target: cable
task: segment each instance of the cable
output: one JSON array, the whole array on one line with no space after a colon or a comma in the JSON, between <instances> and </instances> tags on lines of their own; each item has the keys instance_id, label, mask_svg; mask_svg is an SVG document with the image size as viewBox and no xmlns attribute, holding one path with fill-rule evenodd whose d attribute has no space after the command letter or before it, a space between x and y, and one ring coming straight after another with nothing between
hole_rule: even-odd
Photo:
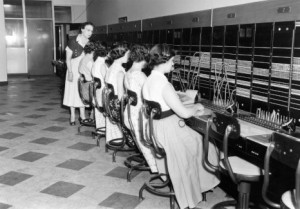
<instances>
[{"instance_id":1,"label":"cable","mask_svg":"<svg viewBox=\"0 0 300 209\"><path fill-rule=\"evenodd\" d=\"M82 13L80 13L80 15L76 17L73 21L74 22L80 18L83 14L87 12L87 10L89 7L95 0L91 0L91 1L86 7Z\"/></svg>"}]
</instances>

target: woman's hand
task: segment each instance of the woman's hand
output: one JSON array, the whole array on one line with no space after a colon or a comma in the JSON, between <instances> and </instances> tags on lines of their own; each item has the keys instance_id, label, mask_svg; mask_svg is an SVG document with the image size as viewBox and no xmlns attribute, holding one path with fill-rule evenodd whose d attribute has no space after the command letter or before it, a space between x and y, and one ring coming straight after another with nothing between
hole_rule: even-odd
<instances>
[{"instance_id":1,"label":"woman's hand","mask_svg":"<svg viewBox=\"0 0 300 209\"><path fill-rule=\"evenodd\" d=\"M72 82L73 80L73 75L72 71L68 71L68 78L67 78L69 82Z\"/></svg>"},{"instance_id":2,"label":"woman's hand","mask_svg":"<svg viewBox=\"0 0 300 209\"><path fill-rule=\"evenodd\" d=\"M194 108L195 113L194 116L200 116L204 114L204 106L202 104L198 103L196 103L193 108Z\"/></svg>"}]
</instances>

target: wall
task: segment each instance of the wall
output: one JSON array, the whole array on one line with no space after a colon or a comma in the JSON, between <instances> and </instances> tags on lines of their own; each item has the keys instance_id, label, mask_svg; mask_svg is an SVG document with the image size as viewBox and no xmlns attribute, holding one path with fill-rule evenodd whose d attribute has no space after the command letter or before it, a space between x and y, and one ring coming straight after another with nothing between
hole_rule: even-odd
<instances>
[{"instance_id":1,"label":"wall","mask_svg":"<svg viewBox=\"0 0 300 209\"><path fill-rule=\"evenodd\" d=\"M144 19L170 15L190 12L222 7L231 6L240 4L244 4L253 2L264 1L262 0L190 0L186 1L182 0L86 0L87 10L87 17L88 21L92 21L96 26L118 23L118 18L120 17L127 16L129 21L139 20Z\"/></svg>"},{"instance_id":2,"label":"wall","mask_svg":"<svg viewBox=\"0 0 300 209\"><path fill-rule=\"evenodd\" d=\"M85 22L87 21L86 6L86 0L52 0L54 6L71 6L72 18L72 23L78 23Z\"/></svg>"},{"instance_id":3,"label":"wall","mask_svg":"<svg viewBox=\"0 0 300 209\"><path fill-rule=\"evenodd\" d=\"M1 62L0 69L0 85L5 84L7 84L7 62L6 57L7 57L6 53L6 49L5 32L4 14L3 4L3 0L0 0L0 64Z\"/></svg>"}]
</instances>

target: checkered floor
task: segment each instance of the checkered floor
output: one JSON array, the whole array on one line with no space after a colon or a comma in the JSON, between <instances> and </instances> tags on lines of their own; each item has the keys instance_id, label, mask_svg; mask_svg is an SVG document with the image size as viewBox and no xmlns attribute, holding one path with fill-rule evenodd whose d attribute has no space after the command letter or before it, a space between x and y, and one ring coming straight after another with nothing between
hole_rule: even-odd
<instances>
[{"instance_id":1,"label":"checkered floor","mask_svg":"<svg viewBox=\"0 0 300 209\"><path fill-rule=\"evenodd\" d=\"M168 198L160 197L144 192L144 200L139 202L138 193L139 189L150 176L150 172L133 172L131 183L126 180L127 169L124 165L124 160L131 153L123 154L118 152L115 164L112 160L112 152L105 153L104 140L100 141L100 147L96 147L96 142L91 136L91 129L83 127L81 133L77 133L77 126L69 126L69 110L61 106L61 97L59 93L60 79L54 76L46 77L35 77L31 79L23 78L9 78L9 86L0 86L0 93L0 209L88 209L101 208L128 209L166 209L170 208ZM199 203L198 208L207 208L225 198L224 192L217 187L213 192L208 194L208 202Z\"/></svg>"}]
</instances>

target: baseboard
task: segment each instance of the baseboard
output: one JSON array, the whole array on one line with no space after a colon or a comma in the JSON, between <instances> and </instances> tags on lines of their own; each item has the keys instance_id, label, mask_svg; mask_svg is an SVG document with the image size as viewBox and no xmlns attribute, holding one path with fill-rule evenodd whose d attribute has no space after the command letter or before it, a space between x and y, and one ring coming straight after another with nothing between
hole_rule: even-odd
<instances>
[{"instance_id":1,"label":"baseboard","mask_svg":"<svg viewBox=\"0 0 300 209\"><path fill-rule=\"evenodd\" d=\"M7 86L8 85L8 81L0 81L0 86Z\"/></svg>"}]
</instances>

